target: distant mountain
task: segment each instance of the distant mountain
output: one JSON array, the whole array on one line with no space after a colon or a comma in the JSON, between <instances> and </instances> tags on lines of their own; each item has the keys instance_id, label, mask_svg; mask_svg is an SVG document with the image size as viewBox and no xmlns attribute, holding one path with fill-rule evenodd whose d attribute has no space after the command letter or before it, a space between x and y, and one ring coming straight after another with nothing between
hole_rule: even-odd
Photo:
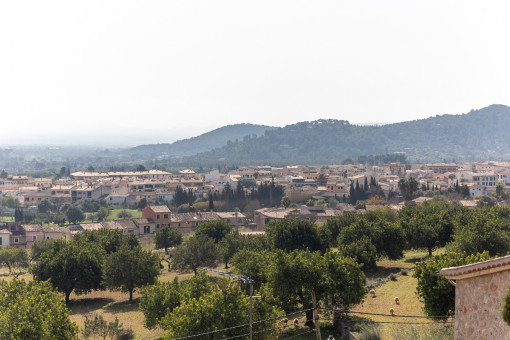
<instances>
[{"instance_id":1,"label":"distant mountain","mask_svg":"<svg viewBox=\"0 0 510 340\"><path fill-rule=\"evenodd\" d=\"M424 119L380 126L364 126L354 125L342 120L320 120L309 122L304 122L265 131L264 135L232 142L220 148L176 161L175 165L197 166L201 164L216 164L220 162L230 164L292 164L296 163L315 164L337 162L350 158L356 158L361 155L373 155L400 152L405 152L409 160L415 162L435 162L461 160L469 161L481 159L488 160L510 160L510 107L502 105L492 105L482 109L459 115L442 115Z\"/></svg>"},{"instance_id":2,"label":"distant mountain","mask_svg":"<svg viewBox=\"0 0 510 340\"><path fill-rule=\"evenodd\" d=\"M158 158L168 158L192 155L203 152L208 151L227 145L227 141L243 140L246 136L255 137L262 135L266 131L274 129L273 127L260 125L248 124L236 124L222 127L192 138L180 140L173 143L151 144L138 146L127 150L125 153L134 159L143 160Z\"/></svg>"}]
</instances>

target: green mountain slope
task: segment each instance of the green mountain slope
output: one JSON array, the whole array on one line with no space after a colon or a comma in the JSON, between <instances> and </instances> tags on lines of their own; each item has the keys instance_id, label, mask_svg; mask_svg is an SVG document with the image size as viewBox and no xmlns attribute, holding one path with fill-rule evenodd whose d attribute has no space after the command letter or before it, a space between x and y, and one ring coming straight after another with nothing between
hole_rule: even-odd
<instances>
[{"instance_id":1,"label":"green mountain slope","mask_svg":"<svg viewBox=\"0 0 510 340\"><path fill-rule=\"evenodd\" d=\"M356 126L340 120L321 120L309 122L303 122L267 131L262 136L229 143L223 147L179 160L178 163L193 165L218 162L235 163L239 164L248 163L254 164L267 163L276 164L336 162L350 157L355 158L361 155L370 155L400 152L405 152L410 161L425 162L439 162L445 160L466 160L489 159L495 160L510 159L510 107L502 105L492 105L485 108L460 115L442 115L425 119L380 126Z\"/></svg>"},{"instance_id":2,"label":"green mountain slope","mask_svg":"<svg viewBox=\"0 0 510 340\"><path fill-rule=\"evenodd\" d=\"M159 157L174 157L191 155L221 147L226 145L228 141L242 140L247 136L253 137L262 135L265 131L273 129L273 127L260 125L248 124L236 124L222 127L193 138L180 140L173 143L168 143L144 145L139 146L129 149L125 153L133 158L142 160L153 159Z\"/></svg>"}]
</instances>

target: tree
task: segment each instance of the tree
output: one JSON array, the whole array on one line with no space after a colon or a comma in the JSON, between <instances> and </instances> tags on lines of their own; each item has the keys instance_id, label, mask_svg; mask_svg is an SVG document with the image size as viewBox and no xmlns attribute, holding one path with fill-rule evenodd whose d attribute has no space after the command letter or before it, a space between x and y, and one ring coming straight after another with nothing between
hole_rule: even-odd
<instances>
[{"instance_id":1,"label":"tree","mask_svg":"<svg viewBox=\"0 0 510 340\"><path fill-rule=\"evenodd\" d=\"M136 170L136 171L140 172L145 171L147 171L146 167L144 165L141 164L137 165Z\"/></svg>"},{"instance_id":2,"label":"tree","mask_svg":"<svg viewBox=\"0 0 510 340\"><path fill-rule=\"evenodd\" d=\"M242 335L246 333L246 329L235 327L241 324L249 324L250 316L250 297L241 289L240 283L220 279L214 291L197 299L189 299L183 302L164 317L161 322L163 328L169 330L169 334L172 338L188 336L220 329L231 328L210 338L215 339ZM260 320L272 319L267 321L257 323L253 325L254 332L260 332L261 338L271 338L276 333L274 329L278 321L276 317L283 314L281 310L274 306L274 300L270 289L263 289L255 294L261 297L253 300L253 320Z\"/></svg>"},{"instance_id":3,"label":"tree","mask_svg":"<svg viewBox=\"0 0 510 340\"><path fill-rule=\"evenodd\" d=\"M213 196L211 192L209 192L209 207L208 207L210 212L213 212L215 207L214 206Z\"/></svg>"},{"instance_id":4,"label":"tree","mask_svg":"<svg viewBox=\"0 0 510 340\"><path fill-rule=\"evenodd\" d=\"M281 202L281 206L285 208L288 208L290 206L291 202L289 197L287 196L283 196Z\"/></svg>"},{"instance_id":5,"label":"tree","mask_svg":"<svg viewBox=\"0 0 510 340\"><path fill-rule=\"evenodd\" d=\"M428 261L421 261L416 267L413 277L418 278L417 289L417 293L423 301L424 305L423 309L426 315L433 316L444 316L448 317L455 315L455 288L445 277L435 274L443 268L465 265L477 262L484 261L489 259L489 254L485 252L481 254L472 255L468 255L464 253L456 253L450 252L450 253L439 255Z\"/></svg>"},{"instance_id":6,"label":"tree","mask_svg":"<svg viewBox=\"0 0 510 340\"><path fill-rule=\"evenodd\" d=\"M495 207L491 208L483 208L474 210L465 215L463 220L461 220L455 228L453 235L454 241L448 245L448 249L458 252L464 252L468 254L474 254L488 251L491 256L502 256L507 254L510 250L510 208L506 207Z\"/></svg>"},{"instance_id":7,"label":"tree","mask_svg":"<svg viewBox=\"0 0 510 340\"><path fill-rule=\"evenodd\" d=\"M148 202L146 198L145 197L143 198L138 202L137 201L137 206L136 204L137 209L141 210L147 207L148 206Z\"/></svg>"},{"instance_id":8,"label":"tree","mask_svg":"<svg viewBox=\"0 0 510 340\"><path fill-rule=\"evenodd\" d=\"M487 195L483 195L478 199L477 203L477 207L483 208L484 207L493 207L497 205L497 200L493 197Z\"/></svg>"},{"instance_id":9,"label":"tree","mask_svg":"<svg viewBox=\"0 0 510 340\"><path fill-rule=\"evenodd\" d=\"M10 282L2 280L0 283L0 316L0 339L56 340L78 339L78 326L69 319L69 312L66 308L59 295L54 291L49 282L43 282L31 281L27 283L19 279L15 279Z\"/></svg>"},{"instance_id":10,"label":"tree","mask_svg":"<svg viewBox=\"0 0 510 340\"><path fill-rule=\"evenodd\" d=\"M319 229L317 225L307 220L300 219L296 220L283 219L270 222L265 228L266 234L273 249L280 249L290 251L297 249L314 251L319 250L323 252L328 248L330 236L327 229L321 227L322 233Z\"/></svg>"},{"instance_id":11,"label":"tree","mask_svg":"<svg viewBox=\"0 0 510 340\"><path fill-rule=\"evenodd\" d=\"M182 233L165 225L160 230L155 233L154 238L156 250L157 249L165 248L165 253L168 253L168 248L177 246L181 244L183 239Z\"/></svg>"},{"instance_id":12,"label":"tree","mask_svg":"<svg viewBox=\"0 0 510 340\"><path fill-rule=\"evenodd\" d=\"M505 187L503 183L498 183L495 188L498 199L502 199L503 196L505 192Z\"/></svg>"},{"instance_id":13,"label":"tree","mask_svg":"<svg viewBox=\"0 0 510 340\"><path fill-rule=\"evenodd\" d=\"M362 264L364 269L372 270L376 269L377 251L371 240L365 236L359 240L355 240L355 241L341 247L339 249L340 254L346 257L350 257L356 259L357 263Z\"/></svg>"},{"instance_id":14,"label":"tree","mask_svg":"<svg viewBox=\"0 0 510 340\"><path fill-rule=\"evenodd\" d=\"M461 207L457 208L445 201L429 201L420 205L403 207L399 213L399 217L400 223L404 231L407 242L409 247L414 249L427 248L430 256L432 256L432 250L437 247L445 246L447 242L451 241L451 235L453 231L455 223L455 219L458 214L465 212Z\"/></svg>"},{"instance_id":15,"label":"tree","mask_svg":"<svg viewBox=\"0 0 510 340\"><path fill-rule=\"evenodd\" d=\"M177 307L185 300L192 298L198 299L205 294L210 294L212 291L212 283L208 276L203 273L199 273L198 275L194 276L189 279L184 281L179 281L176 276L173 281L147 286L142 289L142 296L140 302L140 309L143 313L145 317L145 326L150 329L158 326L162 326L161 321L167 314L172 312Z\"/></svg>"},{"instance_id":16,"label":"tree","mask_svg":"<svg viewBox=\"0 0 510 340\"><path fill-rule=\"evenodd\" d=\"M132 213L126 210L122 210L117 214L118 218L125 219L132 218Z\"/></svg>"},{"instance_id":17,"label":"tree","mask_svg":"<svg viewBox=\"0 0 510 340\"><path fill-rule=\"evenodd\" d=\"M203 266L208 267L215 266L218 258L218 252L215 244L214 239L210 238L205 235L196 234L189 238L188 241L175 248L172 256L171 263L172 268L180 272L184 272L192 270L197 276L197 269Z\"/></svg>"},{"instance_id":18,"label":"tree","mask_svg":"<svg viewBox=\"0 0 510 340\"><path fill-rule=\"evenodd\" d=\"M0 247L0 264L7 266L9 270L9 274L12 274L13 272L18 273L23 269L28 268L29 264L28 257L28 253L25 249L21 248L9 247Z\"/></svg>"},{"instance_id":19,"label":"tree","mask_svg":"<svg viewBox=\"0 0 510 340\"><path fill-rule=\"evenodd\" d=\"M84 326L82 332L82 334L85 339L89 339L91 337L95 340L97 335L97 337L104 340L108 338L111 339L117 338L120 333L122 329L122 323L120 323L117 317L116 317L114 322L108 322L100 315L96 313L93 318L89 318L89 316L85 315Z\"/></svg>"},{"instance_id":20,"label":"tree","mask_svg":"<svg viewBox=\"0 0 510 340\"><path fill-rule=\"evenodd\" d=\"M323 256L318 252L298 250L288 253L279 250L275 252L274 259L269 267L268 286L272 288L281 307L288 313L299 308L311 308L311 295L314 291L318 301L331 302L338 306L348 306L361 302L365 293L364 276L358 265L353 259L345 258L340 255L328 252ZM312 320L312 311L307 313L307 320ZM308 326L313 326L313 322L307 322Z\"/></svg>"},{"instance_id":21,"label":"tree","mask_svg":"<svg viewBox=\"0 0 510 340\"><path fill-rule=\"evenodd\" d=\"M110 214L110 210L109 209L105 207L101 207L98 211L96 215L98 221L102 221L106 219L109 215Z\"/></svg>"},{"instance_id":22,"label":"tree","mask_svg":"<svg viewBox=\"0 0 510 340\"><path fill-rule=\"evenodd\" d=\"M318 175L317 180L317 184L318 186L322 186L326 185L327 181L327 179L326 175L322 172Z\"/></svg>"},{"instance_id":23,"label":"tree","mask_svg":"<svg viewBox=\"0 0 510 340\"><path fill-rule=\"evenodd\" d=\"M368 210L365 214L356 216L355 221L341 230L338 239L338 243L339 247L345 246L357 242L365 237L375 246L377 258L386 257L392 260L398 259L403 257L403 251L405 248L405 235L402 228L396 221L397 217L391 208Z\"/></svg>"},{"instance_id":24,"label":"tree","mask_svg":"<svg viewBox=\"0 0 510 340\"><path fill-rule=\"evenodd\" d=\"M86 218L84 214L80 208L76 206L70 206L65 213L67 219L70 223L75 224L78 222L82 221Z\"/></svg>"},{"instance_id":25,"label":"tree","mask_svg":"<svg viewBox=\"0 0 510 340\"><path fill-rule=\"evenodd\" d=\"M220 256L222 260L225 265L225 269L228 269L228 264L233 256L243 247L244 240L237 230L226 235L226 237L221 240L218 245Z\"/></svg>"},{"instance_id":26,"label":"tree","mask_svg":"<svg viewBox=\"0 0 510 340\"><path fill-rule=\"evenodd\" d=\"M68 303L71 292L75 291L78 294L85 293L101 287L101 277L102 273L101 268L104 251L97 244L91 243L77 243L74 238L69 244L63 240L57 240L53 241L51 250L43 252L38 261L30 268L35 280L40 281L51 280L51 284L59 291L64 293L66 303Z\"/></svg>"},{"instance_id":27,"label":"tree","mask_svg":"<svg viewBox=\"0 0 510 340\"><path fill-rule=\"evenodd\" d=\"M119 290L123 292L129 292L129 302L133 302L133 292L135 288L141 287L147 285L154 284L160 271L159 265L160 261L158 256L142 249L139 245L133 247L126 243L121 246L117 251L107 255L103 267L103 285L111 290Z\"/></svg>"},{"instance_id":28,"label":"tree","mask_svg":"<svg viewBox=\"0 0 510 340\"><path fill-rule=\"evenodd\" d=\"M45 239L43 240L36 240L32 245L30 249L30 261L37 261L41 256L44 252L49 251L52 249L54 239Z\"/></svg>"},{"instance_id":29,"label":"tree","mask_svg":"<svg viewBox=\"0 0 510 340\"><path fill-rule=\"evenodd\" d=\"M200 235L204 235L213 239L217 243L220 241L228 234L233 230L229 223L221 220L209 220L199 225L195 233L198 237Z\"/></svg>"},{"instance_id":30,"label":"tree","mask_svg":"<svg viewBox=\"0 0 510 340\"><path fill-rule=\"evenodd\" d=\"M38 208L38 212L43 213L47 213L51 211L55 211L56 210L56 206L51 202L49 200L45 199L40 202L39 203L37 207Z\"/></svg>"},{"instance_id":31,"label":"tree","mask_svg":"<svg viewBox=\"0 0 510 340\"><path fill-rule=\"evenodd\" d=\"M18 198L10 196L6 196L8 197L3 198L0 203L3 207L5 207L13 209L19 206L20 204Z\"/></svg>"}]
</instances>

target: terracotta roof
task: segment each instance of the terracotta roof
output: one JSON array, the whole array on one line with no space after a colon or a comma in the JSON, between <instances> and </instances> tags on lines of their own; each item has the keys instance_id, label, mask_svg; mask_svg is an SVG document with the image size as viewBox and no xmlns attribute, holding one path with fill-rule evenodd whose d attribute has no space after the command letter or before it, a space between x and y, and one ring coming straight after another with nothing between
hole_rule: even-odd
<instances>
[{"instance_id":1,"label":"terracotta roof","mask_svg":"<svg viewBox=\"0 0 510 340\"><path fill-rule=\"evenodd\" d=\"M145 225L152 224L154 223L148 220L149 219L141 218L136 218L131 220L139 227Z\"/></svg>"},{"instance_id":2,"label":"terracotta roof","mask_svg":"<svg viewBox=\"0 0 510 340\"><path fill-rule=\"evenodd\" d=\"M45 226L42 228L45 233L49 232L54 233L62 233L62 230L57 226Z\"/></svg>"},{"instance_id":3,"label":"terracotta roof","mask_svg":"<svg viewBox=\"0 0 510 340\"><path fill-rule=\"evenodd\" d=\"M216 215L221 218L224 219L234 218L243 219L247 217L243 214L239 212L238 213L234 212L216 212Z\"/></svg>"},{"instance_id":4,"label":"terracotta roof","mask_svg":"<svg viewBox=\"0 0 510 340\"><path fill-rule=\"evenodd\" d=\"M508 256L502 257L485 261L462 266L441 269L440 274L444 276L448 279L461 279L485 275L501 271L510 270L510 255Z\"/></svg>"},{"instance_id":5,"label":"terracotta roof","mask_svg":"<svg viewBox=\"0 0 510 340\"><path fill-rule=\"evenodd\" d=\"M25 225L22 225L21 228L27 232L38 232L43 231L42 226L38 224L29 224Z\"/></svg>"},{"instance_id":6,"label":"terracotta roof","mask_svg":"<svg viewBox=\"0 0 510 340\"><path fill-rule=\"evenodd\" d=\"M87 223L85 224L80 224L80 225L83 229L84 230L98 230L103 228L102 224L100 223Z\"/></svg>"},{"instance_id":7,"label":"terracotta roof","mask_svg":"<svg viewBox=\"0 0 510 340\"><path fill-rule=\"evenodd\" d=\"M134 229L137 227L135 223L130 219L126 219L124 220L120 220L116 221L121 227L123 229Z\"/></svg>"},{"instance_id":8,"label":"terracotta roof","mask_svg":"<svg viewBox=\"0 0 510 340\"><path fill-rule=\"evenodd\" d=\"M255 212L267 217L272 218L277 218L282 219L294 209L290 209L278 207L279 208L265 208L257 210Z\"/></svg>"},{"instance_id":9,"label":"terracotta roof","mask_svg":"<svg viewBox=\"0 0 510 340\"><path fill-rule=\"evenodd\" d=\"M220 219L216 213L206 212L199 212L197 213L188 213L172 214L170 217L171 222L201 222L211 220L218 220Z\"/></svg>"},{"instance_id":10,"label":"terracotta roof","mask_svg":"<svg viewBox=\"0 0 510 340\"><path fill-rule=\"evenodd\" d=\"M170 209L166 206L162 205L163 206L150 206L151 209L156 213L170 213Z\"/></svg>"},{"instance_id":11,"label":"terracotta roof","mask_svg":"<svg viewBox=\"0 0 510 340\"><path fill-rule=\"evenodd\" d=\"M9 230L5 229L0 229L0 233L5 234L11 234L11 232Z\"/></svg>"}]
</instances>

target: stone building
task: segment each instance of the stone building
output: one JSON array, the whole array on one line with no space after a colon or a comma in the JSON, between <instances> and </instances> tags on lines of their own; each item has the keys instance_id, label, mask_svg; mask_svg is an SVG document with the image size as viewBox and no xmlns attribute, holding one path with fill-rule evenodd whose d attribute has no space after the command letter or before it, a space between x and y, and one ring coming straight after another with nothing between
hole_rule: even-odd
<instances>
[{"instance_id":1,"label":"stone building","mask_svg":"<svg viewBox=\"0 0 510 340\"><path fill-rule=\"evenodd\" d=\"M455 283L455 340L467 339L474 340L506 340L510 338L510 328L503 320L500 313L503 303L503 298L510 286L510 255L486 261L457 267L441 269L440 274Z\"/></svg>"}]
</instances>

